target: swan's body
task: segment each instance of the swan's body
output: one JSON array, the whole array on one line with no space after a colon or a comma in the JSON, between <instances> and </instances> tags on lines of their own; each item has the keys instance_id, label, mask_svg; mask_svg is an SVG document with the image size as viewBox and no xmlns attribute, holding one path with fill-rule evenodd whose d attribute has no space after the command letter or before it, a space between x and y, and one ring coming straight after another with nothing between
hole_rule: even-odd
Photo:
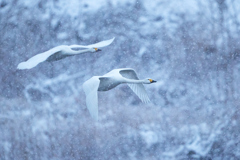
<instances>
[{"instance_id":1,"label":"swan's body","mask_svg":"<svg viewBox=\"0 0 240 160\"><path fill-rule=\"evenodd\" d=\"M157 82L151 79L147 79L139 80L139 79L136 73L133 69L129 68L123 68L121 69L115 69L106 74L102 76L95 76L84 82L83 87L84 91L86 95L86 104L89 111L92 117L96 120L98 120L98 100L97 91L107 91L115 87L120 84L125 83L129 84L128 85L133 91L142 101L146 103L150 102L150 100L143 85L144 84L148 84Z\"/></svg>"},{"instance_id":2,"label":"swan's body","mask_svg":"<svg viewBox=\"0 0 240 160\"><path fill-rule=\"evenodd\" d=\"M102 41L98 43L85 46L79 45L69 45L71 46L64 45L58 46L51 49L47 51L36 55L31 58L25 62L21 62L17 67L17 69L30 69L36 66L40 63L45 61L49 61L50 62L59 60L69 56L77 55L82 53L93 52L102 51L98 48L104 47L109 45L113 42L114 38L112 38L112 39L104 41ZM82 50L72 50L74 49L78 49L80 48L85 48Z\"/></svg>"}]
</instances>

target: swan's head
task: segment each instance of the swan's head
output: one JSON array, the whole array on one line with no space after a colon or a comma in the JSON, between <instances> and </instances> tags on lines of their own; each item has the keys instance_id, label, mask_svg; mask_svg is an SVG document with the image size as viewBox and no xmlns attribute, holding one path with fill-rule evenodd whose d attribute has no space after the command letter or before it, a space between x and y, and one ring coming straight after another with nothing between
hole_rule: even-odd
<instances>
[{"instance_id":1,"label":"swan's head","mask_svg":"<svg viewBox=\"0 0 240 160\"><path fill-rule=\"evenodd\" d=\"M101 49L95 48L94 47L92 52L97 52L101 51Z\"/></svg>"},{"instance_id":2,"label":"swan's head","mask_svg":"<svg viewBox=\"0 0 240 160\"><path fill-rule=\"evenodd\" d=\"M149 78L150 79L147 79L149 83L154 83L158 82L154 80Z\"/></svg>"}]
</instances>

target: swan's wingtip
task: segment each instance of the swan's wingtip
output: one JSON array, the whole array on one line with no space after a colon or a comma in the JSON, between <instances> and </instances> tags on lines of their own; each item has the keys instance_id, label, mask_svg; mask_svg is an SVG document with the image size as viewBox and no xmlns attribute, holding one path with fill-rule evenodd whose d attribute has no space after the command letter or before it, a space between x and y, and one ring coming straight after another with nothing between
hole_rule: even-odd
<instances>
[{"instance_id":1,"label":"swan's wingtip","mask_svg":"<svg viewBox=\"0 0 240 160\"><path fill-rule=\"evenodd\" d=\"M95 122L98 122L98 115L92 115L90 112L90 114L92 118Z\"/></svg>"},{"instance_id":2,"label":"swan's wingtip","mask_svg":"<svg viewBox=\"0 0 240 160\"><path fill-rule=\"evenodd\" d=\"M25 63L26 62L20 62L22 63L18 64L17 69L19 70L29 69L33 68Z\"/></svg>"},{"instance_id":3,"label":"swan's wingtip","mask_svg":"<svg viewBox=\"0 0 240 160\"><path fill-rule=\"evenodd\" d=\"M108 41L110 41L110 45L115 39L115 37L114 37Z\"/></svg>"},{"instance_id":4,"label":"swan's wingtip","mask_svg":"<svg viewBox=\"0 0 240 160\"><path fill-rule=\"evenodd\" d=\"M20 70L25 69L24 65L21 63L19 65L18 63L17 69Z\"/></svg>"},{"instance_id":5,"label":"swan's wingtip","mask_svg":"<svg viewBox=\"0 0 240 160\"><path fill-rule=\"evenodd\" d=\"M144 104L148 104L152 103L150 99L149 99L142 101Z\"/></svg>"},{"instance_id":6,"label":"swan's wingtip","mask_svg":"<svg viewBox=\"0 0 240 160\"><path fill-rule=\"evenodd\" d=\"M95 122L98 122L98 116L97 118L93 118Z\"/></svg>"}]
</instances>

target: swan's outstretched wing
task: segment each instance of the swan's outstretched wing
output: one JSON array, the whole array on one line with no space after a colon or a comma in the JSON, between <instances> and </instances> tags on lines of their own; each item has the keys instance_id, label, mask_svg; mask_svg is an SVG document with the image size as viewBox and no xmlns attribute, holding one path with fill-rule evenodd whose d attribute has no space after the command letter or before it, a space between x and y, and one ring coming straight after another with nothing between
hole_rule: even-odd
<instances>
[{"instance_id":1,"label":"swan's outstretched wing","mask_svg":"<svg viewBox=\"0 0 240 160\"><path fill-rule=\"evenodd\" d=\"M149 97L148 96L144 86L142 85L144 84L140 84L128 83L128 85L133 91L141 100L141 101L145 103L149 103L150 101ZM119 72L122 76L126 78L131 79L139 80L139 79L135 71L136 70L134 70L130 68L125 68L127 69L120 69Z\"/></svg>"},{"instance_id":2,"label":"swan's outstretched wing","mask_svg":"<svg viewBox=\"0 0 240 160\"><path fill-rule=\"evenodd\" d=\"M103 41L93 44L85 46L81 45L70 45L70 48L74 49L75 48L99 48L104 47L109 45L113 42L115 38L111 38L113 39Z\"/></svg>"},{"instance_id":3,"label":"swan's outstretched wing","mask_svg":"<svg viewBox=\"0 0 240 160\"><path fill-rule=\"evenodd\" d=\"M112 39L99 42L95 44L89 45L87 46L90 48L99 48L104 47L109 45L113 42L115 38L112 38Z\"/></svg>"},{"instance_id":4,"label":"swan's outstretched wing","mask_svg":"<svg viewBox=\"0 0 240 160\"><path fill-rule=\"evenodd\" d=\"M83 88L83 89L86 95L86 104L91 116L93 116L91 117L97 121L98 119L98 95L97 93L100 82L99 78L95 76L91 78L85 82L84 81Z\"/></svg>"},{"instance_id":5,"label":"swan's outstretched wing","mask_svg":"<svg viewBox=\"0 0 240 160\"><path fill-rule=\"evenodd\" d=\"M47 51L36 55L24 62L20 62L22 63L18 64L17 69L30 69L36 66L40 63L46 60L48 60L46 59L55 53L58 52L62 49L62 46L58 46L58 47L53 48Z\"/></svg>"}]
</instances>

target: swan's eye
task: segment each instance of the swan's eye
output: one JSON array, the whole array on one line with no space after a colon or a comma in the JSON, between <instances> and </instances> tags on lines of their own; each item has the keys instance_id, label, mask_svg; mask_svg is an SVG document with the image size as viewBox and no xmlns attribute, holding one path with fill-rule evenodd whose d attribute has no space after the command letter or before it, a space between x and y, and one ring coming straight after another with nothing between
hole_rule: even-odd
<instances>
[{"instance_id":1,"label":"swan's eye","mask_svg":"<svg viewBox=\"0 0 240 160\"><path fill-rule=\"evenodd\" d=\"M94 48L96 52L97 50L98 52L98 48Z\"/></svg>"},{"instance_id":2,"label":"swan's eye","mask_svg":"<svg viewBox=\"0 0 240 160\"><path fill-rule=\"evenodd\" d=\"M153 80L151 79L147 79L152 83Z\"/></svg>"}]
</instances>

